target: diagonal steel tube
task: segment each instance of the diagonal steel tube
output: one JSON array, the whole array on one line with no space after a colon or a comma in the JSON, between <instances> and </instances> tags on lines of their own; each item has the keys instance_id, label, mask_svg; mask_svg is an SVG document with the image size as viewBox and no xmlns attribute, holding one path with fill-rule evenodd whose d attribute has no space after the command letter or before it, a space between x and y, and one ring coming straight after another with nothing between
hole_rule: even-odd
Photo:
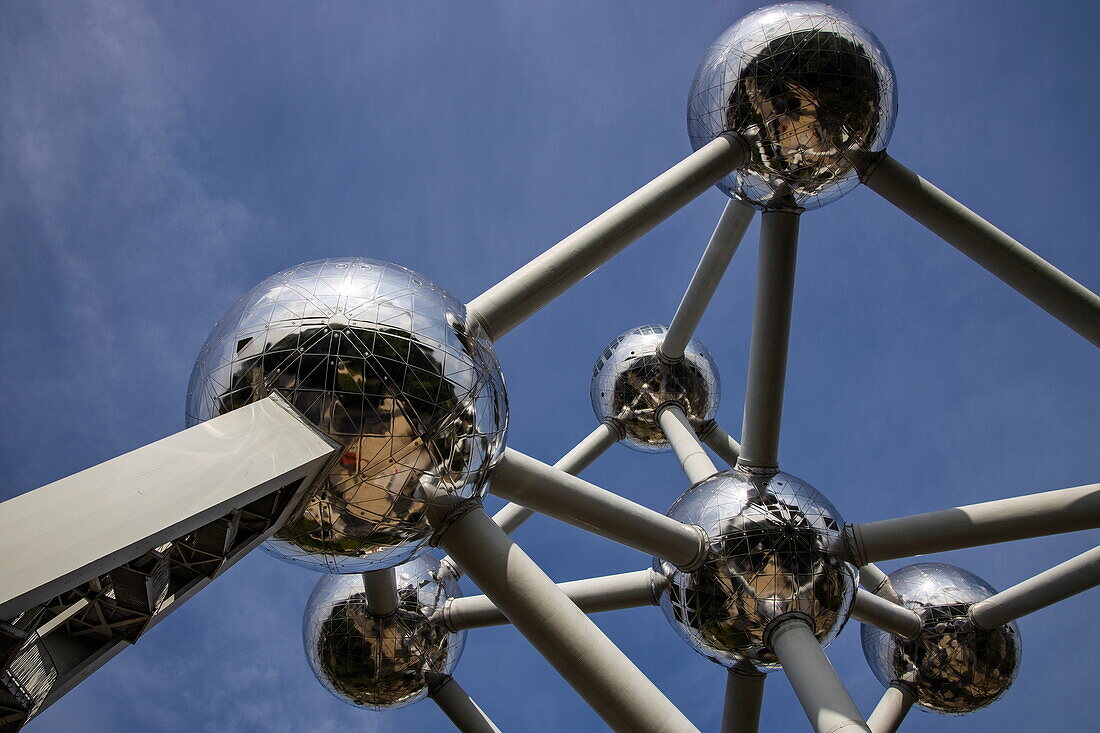
<instances>
[{"instance_id":1,"label":"diagonal steel tube","mask_svg":"<svg viewBox=\"0 0 1100 733\"><path fill-rule=\"evenodd\" d=\"M673 449L689 481L694 484L712 476L719 471L704 450L689 421L683 410L678 404L670 403L657 408L656 419Z\"/></svg>"},{"instance_id":2,"label":"diagonal steel tube","mask_svg":"<svg viewBox=\"0 0 1100 733\"><path fill-rule=\"evenodd\" d=\"M727 673L721 729L721 733L755 733L758 729L766 675L753 669L748 664L744 668L730 668Z\"/></svg>"},{"instance_id":3,"label":"diagonal steel tube","mask_svg":"<svg viewBox=\"0 0 1100 733\"><path fill-rule=\"evenodd\" d=\"M453 677L429 671L424 675L428 685L428 694L461 733L501 733L499 729L458 683Z\"/></svg>"},{"instance_id":4,"label":"diagonal steel tube","mask_svg":"<svg viewBox=\"0 0 1100 733\"><path fill-rule=\"evenodd\" d=\"M578 475L622 437L621 429L615 419L608 419L598 426L576 446L554 464L554 468L572 475ZM493 515L493 519L509 534L534 514L533 510L510 502Z\"/></svg>"},{"instance_id":5,"label":"diagonal steel tube","mask_svg":"<svg viewBox=\"0 0 1100 733\"><path fill-rule=\"evenodd\" d=\"M699 437L703 442L731 468L735 466L740 456L741 445L715 422L711 419L700 428Z\"/></svg>"},{"instance_id":6,"label":"diagonal steel tube","mask_svg":"<svg viewBox=\"0 0 1100 733\"><path fill-rule=\"evenodd\" d=\"M821 647L809 624L803 617L792 615L775 621L767 631L765 641L777 656L816 733L833 733L868 730L863 718Z\"/></svg>"},{"instance_id":7,"label":"diagonal steel tube","mask_svg":"<svg viewBox=\"0 0 1100 733\"><path fill-rule=\"evenodd\" d=\"M998 229L945 193L888 155L862 162L863 182L874 191L1036 304L1095 345L1100 346L1100 297Z\"/></svg>"},{"instance_id":8,"label":"diagonal steel tube","mask_svg":"<svg viewBox=\"0 0 1100 733\"><path fill-rule=\"evenodd\" d=\"M467 304L470 319L478 321L492 340L498 339L542 308L739 166L744 159L746 146L739 134L727 133L715 139L518 270Z\"/></svg>"},{"instance_id":9,"label":"diagonal steel tube","mask_svg":"<svg viewBox=\"0 0 1100 733\"><path fill-rule=\"evenodd\" d=\"M762 217L755 300L742 433L742 446L737 465L751 471L770 472L777 470L779 441L793 297L799 222L800 214L789 211L765 211Z\"/></svg>"},{"instance_id":10,"label":"diagonal steel tube","mask_svg":"<svg viewBox=\"0 0 1100 733\"><path fill-rule=\"evenodd\" d=\"M659 354L672 362L681 359L687 346L743 237L755 213L754 209L731 198L727 203L661 344Z\"/></svg>"},{"instance_id":11,"label":"diagonal steel tube","mask_svg":"<svg viewBox=\"0 0 1100 733\"><path fill-rule=\"evenodd\" d=\"M1090 550L975 604L970 608L969 615L975 626L984 629L993 629L1089 589L1100 585L1100 546Z\"/></svg>"},{"instance_id":12,"label":"diagonal steel tube","mask_svg":"<svg viewBox=\"0 0 1100 733\"><path fill-rule=\"evenodd\" d=\"M705 556L705 534L699 527L685 524L545 464L512 449L507 449L491 476L490 490L493 494L656 557L660 557L684 569L693 569Z\"/></svg>"},{"instance_id":13,"label":"diagonal steel tube","mask_svg":"<svg viewBox=\"0 0 1100 733\"><path fill-rule=\"evenodd\" d=\"M698 731L688 720L510 538L479 506L467 504L448 511L433 507L428 518L437 529L436 541L453 556L483 592L608 725L616 731L693 732Z\"/></svg>"},{"instance_id":14,"label":"diagonal steel tube","mask_svg":"<svg viewBox=\"0 0 1100 733\"><path fill-rule=\"evenodd\" d=\"M872 733L895 733L903 720L917 699L915 690L909 683L896 679L887 689L872 713L867 720L867 724Z\"/></svg>"},{"instance_id":15,"label":"diagonal steel tube","mask_svg":"<svg viewBox=\"0 0 1100 733\"><path fill-rule=\"evenodd\" d=\"M859 566L866 563L1096 528L1100 527L1100 483L1063 489L862 524L850 524L845 529L845 548L837 548Z\"/></svg>"},{"instance_id":16,"label":"diagonal steel tube","mask_svg":"<svg viewBox=\"0 0 1100 733\"><path fill-rule=\"evenodd\" d=\"M656 605L656 584L660 579L649 569L639 571L573 581L557 584L562 592L586 614ZM492 600L485 595L453 598L444 607L441 622L451 631L507 624L508 619Z\"/></svg>"},{"instance_id":17,"label":"diagonal steel tube","mask_svg":"<svg viewBox=\"0 0 1100 733\"><path fill-rule=\"evenodd\" d=\"M922 627L922 620L916 613L909 609L860 588L857 592L851 613L852 618L871 625L907 639L915 638L919 634Z\"/></svg>"}]
</instances>

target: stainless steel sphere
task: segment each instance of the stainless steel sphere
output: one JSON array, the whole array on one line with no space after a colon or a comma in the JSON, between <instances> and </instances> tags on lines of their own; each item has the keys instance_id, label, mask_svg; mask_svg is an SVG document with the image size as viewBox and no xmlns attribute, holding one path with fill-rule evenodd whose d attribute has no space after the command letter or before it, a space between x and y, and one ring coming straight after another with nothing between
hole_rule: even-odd
<instances>
[{"instance_id":1,"label":"stainless steel sphere","mask_svg":"<svg viewBox=\"0 0 1100 733\"><path fill-rule=\"evenodd\" d=\"M858 176L847 156L852 152L877 152L885 149L892 132L897 111L896 79L890 60L874 35L841 10L817 2L793 2L765 7L747 15L728 28L710 47L693 80L688 103L688 128L693 148L698 149L725 131L736 131L752 138L749 162L717 184L726 194L761 208L813 209L835 200L858 184Z\"/></svg>"},{"instance_id":2,"label":"stainless steel sphere","mask_svg":"<svg viewBox=\"0 0 1100 733\"><path fill-rule=\"evenodd\" d=\"M339 461L313 484L304 503L266 546L275 556L319 571L356 572L396 565L419 553L430 531L424 515L427 504L443 494L467 498L484 494L488 471L502 453L507 423L507 405L503 379L490 340L468 324L465 306L426 277L399 266L363 257L312 261L267 278L237 302L217 324L202 349L191 376L187 406L189 426L279 392L313 424L346 447Z\"/></svg>"},{"instance_id":3,"label":"stainless steel sphere","mask_svg":"<svg viewBox=\"0 0 1100 733\"><path fill-rule=\"evenodd\" d=\"M601 354L594 367L591 384L591 400L597 419L616 418L625 430L624 444L644 452L661 452L669 450L670 446L655 418L656 408L667 402L678 402L696 429L704 422L713 419L717 411L720 389L718 369L707 348L695 338L690 341L681 360L671 364L661 360L656 353L668 328L662 325L646 325L627 331L612 341Z\"/></svg>"},{"instance_id":4,"label":"stainless steel sphere","mask_svg":"<svg viewBox=\"0 0 1100 733\"><path fill-rule=\"evenodd\" d=\"M691 487L673 504L668 516L704 528L709 538L709 553L702 566L688 573L657 559L653 567L666 578L659 602L670 624L695 651L728 668L747 661L762 670L778 669L778 659L764 644L765 629L776 619L795 612L809 619L822 646L828 646L847 621L856 590L858 577L856 567L835 557L829 549L842 536L843 520L832 505L809 484L787 473L759 477L738 471L723 471Z\"/></svg>"},{"instance_id":5,"label":"stainless steel sphere","mask_svg":"<svg viewBox=\"0 0 1100 733\"><path fill-rule=\"evenodd\" d=\"M888 583L905 605L923 618L923 626L917 639L907 640L866 624L862 625L862 646L867 660L878 679L887 686L895 679L907 680L916 688L919 705L927 711L960 715L988 706L1002 696L1015 679L1021 658L1021 641L1017 624L1011 623L990 631L976 629L968 618L969 607L997 592L988 583L967 570L941 563L919 563L896 570L888 576Z\"/></svg>"},{"instance_id":6,"label":"stainless steel sphere","mask_svg":"<svg viewBox=\"0 0 1100 733\"><path fill-rule=\"evenodd\" d=\"M428 691L425 673L450 674L456 666L465 642L465 631L451 632L431 620L449 598L460 595L457 582L441 578L439 559L425 555L395 568L399 601L398 611L386 616L375 615L368 604L362 574L326 575L320 579L309 599L303 623L303 642L311 668L322 685L340 699L353 705L373 709L393 709L408 705L425 697Z\"/></svg>"}]
</instances>

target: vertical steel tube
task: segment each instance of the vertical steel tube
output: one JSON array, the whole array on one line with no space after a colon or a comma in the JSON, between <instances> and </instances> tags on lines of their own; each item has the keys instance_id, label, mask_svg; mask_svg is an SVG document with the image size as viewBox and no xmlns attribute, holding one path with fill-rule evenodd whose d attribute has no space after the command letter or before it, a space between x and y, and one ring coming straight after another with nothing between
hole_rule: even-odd
<instances>
[{"instance_id":1,"label":"vertical steel tube","mask_svg":"<svg viewBox=\"0 0 1100 733\"><path fill-rule=\"evenodd\" d=\"M661 344L660 353L666 360L675 361L681 359L687 346L743 237L755 212L753 208L733 199L729 199Z\"/></svg>"},{"instance_id":2,"label":"vertical steel tube","mask_svg":"<svg viewBox=\"0 0 1100 733\"><path fill-rule=\"evenodd\" d=\"M895 733L916 700L916 694L911 685L899 680L893 683L887 689L867 721L868 728L874 733Z\"/></svg>"},{"instance_id":3,"label":"vertical steel tube","mask_svg":"<svg viewBox=\"0 0 1100 733\"><path fill-rule=\"evenodd\" d=\"M747 667L743 669L728 669L721 728L722 733L755 733L758 729L766 675Z\"/></svg>"},{"instance_id":4,"label":"vertical steel tube","mask_svg":"<svg viewBox=\"0 0 1100 733\"><path fill-rule=\"evenodd\" d=\"M765 211L762 218L756 289L742 434L742 447L738 465L749 470L774 471L778 466L778 452L792 306L799 223L799 213L786 211Z\"/></svg>"},{"instance_id":5,"label":"vertical steel tube","mask_svg":"<svg viewBox=\"0 0 1100 733\"><path fill-rule=\"evenodd\" d=\"M572 475L578 475L621 438L621 429L614 420L609 419L599 425L575 447L554 464L554 468ZM513 531L534 514L532 510L514 503L509 503L492 516L507 534Z\"/></svg>"},{"instance_id":6,"label":"vertical steel tube","mask_svg":"<svg viewBox=\"0 0 1100 733\"><path fill-rule=\"evenodd\" d=\"M861 588L857 592L851 613L852 618L871 625L907 639L915 638L920 632L923 623L920 617L911 610Z\"/></svg>"},{"instance_id":7,"label":"vertical steel tube","mask_svg":"<svg viewBox=\"0 0 1100 733\"><path fill-rule=\"evenodd\" d=\"M368 608L375 616L388 616L397 610L399 603L396 587L395 568L387 568L382 570L370 571L362 573Z\"/></svg>"},{"instance_id":8,"label":"vertical steel tube","mask_svg":"<svg viewBox=\"0 0 1100 733\"><path fill-rule=\"evenodd\" d=\"M863 179L866 185L894 205L1095 345L1100 346L1100 297L1083 286L933 185L889 156L884 155L869 167Z\"/></svg>"},{"instance_id":9,"label":"vertical steel tube","mask_svg":"<svg viewBox=\"0 0 1100 733\"><path fill-rule=\"evenodd\" d=\"M679 405L672 403L658 408L656 419L673 449L689 481L694 484L716 474L718 470L707 455L682 409Z\"/></svg>"},{"instance_id":10,"label":"vertical steel tube","mask_svg":"<svg viewBox=\"0 0 1100 733\"><path fill-rule=\"evenodd\" d=\"M429 695L433 700L461 733L501 733L480 707L474 702L460 685L449 675L442 675L432 672L426 672L425 676L428 682Z\"/></svg>"},{"instance_id":11,"label":"vertical steel tube","mask_svg":"<svg viewBox=\"0 0 1100 733\"><path fill-rule=\"evenodd\" d=\"M1090 550L975 604L968 612L972 621L978 628L990 630L1094 587L1100 584L1100 546Z\"/></svg>"},{"instance_id":12,"label":"vertical steel tube","mask_svg":"<svg viewBox=\"0 0 1100 733\"><path fill-rule=\"evenodd\" d=\"M478 586L503 612L512 623L612 729L619 731L697 731L690 722L507 535L498 525L479 508L474 508L455 518L433 519L433 524L443 531L437 540L459 563Z\"/></svg>"},{"instance_id":13,"label":"vertical steel tube","mask_svg":"<svg viewBox=\"0 0 1100 733\"><path fill-rule=\"evenodd\" d=\"M824 653L808 622L797 615L778 620L767 632L766 642L778 658L815 731L819 733L837 733L841 731L869 730L861 714Z\"/></svg>"},{"instance_id":14,"label":"vertical steel tube","mask_svg":"<svg viewBox=\"0 0 1100 733\"><path fill-rule=\"evenodd\" d=\"M739 135L728 133L715 139L470 302L467 307L471 319L479 321L491 339L498 339L542 308L739 166L744 159L746 147Z\"/></svg>"},{"instance_id":15,"label":"vertical steel tube","mask_svg":"<svg viewBox=\"0 0 1100 733\"><path fill-rule=\"evenodd\" d=\"M713 420L705 424L699 432L700 439L731 468L735 466L740 456L741 445Z\"/></svg>"}]
</instances>

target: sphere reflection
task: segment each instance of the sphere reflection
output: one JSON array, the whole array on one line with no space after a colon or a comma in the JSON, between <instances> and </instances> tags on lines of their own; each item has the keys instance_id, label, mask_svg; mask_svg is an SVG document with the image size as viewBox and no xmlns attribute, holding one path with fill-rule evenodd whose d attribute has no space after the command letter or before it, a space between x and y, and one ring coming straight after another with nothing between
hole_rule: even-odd
<instances>
[{"instance_id":1,"label":"sphere reflection","mask_svg":"<svg viewBox=\"0 0 1100 733\"><path fill-rule=\"evenodd\" d=\"M659 560L653 565L667 580L659 601L666 618L683 639L699 653L728 668L747 661L763 671L778 668L778 659L764 644L765 629L775 620L790 613L799 613L812 623L816 637L825 647L837 636L847 620L856 591L857 573L854 566L836 558L829 550L842 536L843 520L832 505L810 485L787 473L758 477L738 471L724 471L695 485L675 502L668 516L703 527L709 538L709 554L701 567L688 573Z\"/></svg>"},{"instance_id":2,"label":"sphere reflection","mask_svg":"<svg viewBox=\"0 0 1100 733\"><path fill-rule=\"evenodd\" d=\"M448 599L460 595L456 581L441 579L439 560L429 554L395 568L399 605L395 613L381 617L371 613L361 574L327 575L320 579L309 599L303 625L303 640L310 665L318 680L337 697L353 705L374 709L391 709L406 706L423 698L428 692L425 672L450 674L456 666L465 642L465 632L450 632L431 620Z\"/></svg>"},{"instance_id":3,"label":"sphere reflection","mask_svg":"<svg viewBox=\"0 0 1100 733\"><path fill-rule=\"evenodd\" d=\"M590 394L594 411L598 419L616 418L626 432L622 443L644 452L660 452L669 450L670 446L655 418L657 408L667 402L678 402L695 429L715 416L720 394L720 385L717 367L706 347L696 339L690 340L682 360L672 363L661 360L656 353L668 328L661 325L647 325L627 331L611 342L598 359L593 371Z\"/></svg>"},{"instance_id":4,"label":"sphere reflection","mask_svg":"<svg viewBox=\"0 0 1100 733\"><path fill-rule=\"evenodd\" d=\"M942 563L919 563L902 568L888 575L887 583L907 607L919 614L924 622L917 639L907 640L866 624L862 625L862 645L866 657L877 678L886 686L898 678L910 682L917 692L919 706L930 711L949 714L964 714L989 705L1001 697L1015 679L1021 656L1021 644L1017 624L1011 623L990 631L977 629L967 615L972 605L994 594L995 590L981 578L963 569Z\"/></svg>"},{"instance_id":5,"label":"sphere reflection","mask_svg":"<svg viewBox=\"0 0 1100 733\"><path fill-rule=\"evenodd\" d=\"M727 130L753 137L749 162L718 184L725 193L759 207L813 209L835 200L859 184L857 174L847 156L852 151L879 152L887 146L897 113L896 81L891 62L874 35L841 10L817 2L793 2L757 9L732 25L710 47L693 80L688 105L688 127L693 148L698 149Z\"/></svg>"},{"instance_id":6,"label":"sphere reflection","mask_svg":"<svg viewBox=\"0 0 1100 733\"><path fill-rule=\"evenodd\" d=\"M266 279L241 299L218 323L204 345L190 380L187 413L189 426L279 392L314 425L346 447L338 462L315 482L305 501L265 547L281 558L317 570L356 572L403 563L420 551L430 531L424 515L427 504L442 493L467 498L484 494L488 470L502 452L507 422L507 405L502 377L492 345L479 331L468 331L465 306L422 275L398 266L363 257L309 262Z\"/></svg>"}]
</instances>

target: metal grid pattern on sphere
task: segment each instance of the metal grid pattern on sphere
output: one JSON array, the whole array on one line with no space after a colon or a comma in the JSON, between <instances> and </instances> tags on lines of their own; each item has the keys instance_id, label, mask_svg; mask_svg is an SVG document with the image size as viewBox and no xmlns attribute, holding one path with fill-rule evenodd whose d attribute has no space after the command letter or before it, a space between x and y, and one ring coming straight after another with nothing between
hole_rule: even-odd
<instances>
[{"instance_id":1,"label":"metal grid pattern on sphere","mask_svg":"<svg viewBox=\"0 0 1100 733\"><path fill-rule=\"evenodd\" d=\"M708 535L708 555L701 567L690 572L677 569L666 562L656 561L653 567L668 579L659 602L670 624L695 651L729 668L746 661L763 670L778 669L778 660L765 643L765 631L773 620L791 612L806 617L821 645L826 646L839 634L848 617L859 577L854 566L837 558L831 549L842 536L844 522L836 510L814 487L789 474L755 475L733 470L721 472L693 486L674 503L668 514L682 522L701 526Z\"/></svg>"},{"instance_id":2,"label":"metal grid pattern on sphere","mask_svg":"<svg viewBox=\"0 0 1100 733\"><path fill-rule=\"evenodd\" d=\"M698 149L725 131L738 132L750 138L750 158L743 166L718 184L726 194L762 208L814 209L836 200L859 184L858 175L847 155L853 151L877 152L886 148L897 113L896 81L891 62L875 36L842 11L820 3L802 2L769 6L748 14L725 31L708 51L695 76L688 101L688 128L693 147Z\"/></svg>"},{"instance_id":3,"label":"metal grid pattern on sphere","mask_svg":"<svg viewBox=\"0 0 1100 733\"><path fill-rule=\"evenodd\" d=\"M491 343L481 333L467 331L466 307L426 277L405 268L373 259L347 258L309 262L266 279L238 301L217 324L201 351L190 381L187 416L189 426L278 392L317 427L346 447L341 457L316 483L306 502L266 545L270 551L285 560L323 571L358 572L405 562L421 550L431 530L424 515L428 503L443 495L467 498L483 495L488 471L502 452L507 424L507 406L502 375Z\"/></svg>"},{"instance_id":4,"label":"metal grid pattern on sphere","mask_svg":"<svg viewBox=\"0 0 1100 733\"><path fill-rule=\"evenodd\" d=\"M720 381L717 367L708 349L697 338L690 339L682 359L672 362L661 359L658 350L668 330L666 326L651 324L632 329L620 335L605 348L594 366L590 392L593 409L598 420L614 419L622 426L625 436L621 442L637 450L654 453L670 450L670 445L656 419L657 408L666 403L675 402L680 406L696 429L716 415L720 394Z\"/></svg>"},{"instance_id":5,"label":"metal grid pattern on sphere","mask_svg":"<svg viewBox=\"0 0 1100 733\"><path fill-rule=\"evenodd\" d=\"M308 602L303 624L303 643L312 670L322 685L340 699L353 705L376 710L400 708L424 698L429 693L425 673L450 674L457 664L465 642L465 631L451 632L433 621L447 600L461 595L456 581L442 577L439 560L429 553L395 568L398 605L396 612L380 616L373 612L368 602L363 576L359 574L327 575L320 578Z\"/></svg>"},{"instance_id":6,"label":"metal grid pattern on sphere","mask_svg":"<svg viewBox=\"0 0 1100 733\"><path fill-rule=\"evenodd\" d=\"M877 678L887 687L894 679L907 681L916 689L918 706L928 711L960 715L988 706L1001 697L1014 681L1019 667L1022 649L1018 625L1013 622L988 631L976 628L967 615L972 605L993 595L996 590L979 577L964 569L941 563L920 563L907 566L889 574L887 583L904 605L920 615L923 625L917 639L907 640L870 625L862 624L861 637L864 653Z\"/></svg>"}]
</instances>

